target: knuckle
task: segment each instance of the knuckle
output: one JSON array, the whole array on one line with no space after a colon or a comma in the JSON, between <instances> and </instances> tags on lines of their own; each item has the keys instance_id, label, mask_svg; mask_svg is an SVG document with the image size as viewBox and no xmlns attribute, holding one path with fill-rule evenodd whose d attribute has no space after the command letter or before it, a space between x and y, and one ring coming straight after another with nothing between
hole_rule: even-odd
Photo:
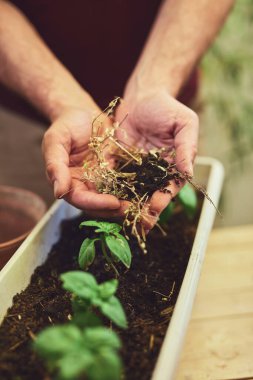
<instances>
[{"instance_id":1,"label":"knuckle","mask_svg":"<svg viewBox=\"0 0 253 380\"><path fill-rule=\"evenodd\" d=\"M193 144L192 147L192 152L194 158L197 154L198 150L197 144Z\"/></svg>"},{"instance_id":2,"label":"knuckle","mask_svg":"<svg viewBox=\"0 0 253 380\"><path fill-rule=\"evenodd\" d=\"M197 113L193 112L193 120L194 122L198 127L199 123L199 115L198 117Z\"/></svg>"},{"instance_id":3,"label":"knuckle","mask_svg":"<svg viewBox=\"0 0 253 380\"><path fill-rule=\"evenodd\" d=\"M51 142L53 139L55 134L54 133L50 127L45 133L43 138L43 142L46 143Z\"/></svg>"},{"instance_id":4,"label":"knuckle","mask_svg":"<svg viewBox=\"0 0 253 380\"><path fill-rule=\"evenodd\" d=\"M197 143L193 143L192 146L192 151L194 155L196 155L198 151L198 144Z\"/></svg>"},{"instance_id":5,"label":"knuckle","mask_svg":"<svg viewBox=\"0 0 253 380\"><path fill-rule=\"evenodd\" d=\"M197 127L198 127L199 123L199 117L196 112L195 112L192 110L190 110L190 120L192 124L193 125Z\"/></svg>"}]
</instances>

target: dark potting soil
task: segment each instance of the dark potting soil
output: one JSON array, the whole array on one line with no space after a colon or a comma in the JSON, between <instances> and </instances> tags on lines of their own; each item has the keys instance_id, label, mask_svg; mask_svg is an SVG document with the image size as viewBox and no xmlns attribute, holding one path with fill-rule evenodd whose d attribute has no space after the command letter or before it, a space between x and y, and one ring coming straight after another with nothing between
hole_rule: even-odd
<instances>
[{"instance_id":1,"label":"dark potting soil","mask_svg":"<svg viewBox=\"0 0 253 380\"><path fill-rule=\"evenodd\" d=\"M188 261L196 229L198 216L194 221L189 221L183 213L179 213L172 218L165 238L157 229L149 234L147 243L148 254L144 255L137 245L135 241L131 242L131 247L133 258L131 269L126 272L123 268L119 268L121 273L117 295L120 299L125 309L129 325L128 330L119 332L123 342L122 354L125 370L125 379L130 380L146 380L150 379L179 291ZM0 380L49 380L48 374L42 362L31 349L32 338L45 326L66 322L71 312L71 308L69 296L61 287L58 274L78 268L77 257L82 240L95 234L90 230L79 230L78 225L85 218L79 218L72 221L65 221L62 226L62 236L60 240L53 248L45 264L37 268L27 289L14 297L14 304L9 310L0 328ZM91 269L99 282L112 278L114 273L105 271L102 255L98 254L96 260Z\"/></svg>"},{"instance_id":2,"label":"dark potting soil","mask_svg":"<svg viewBox=\"0 0 253 380\"><path fill-rule=\"evenodd\" d=\"M122 172L127 173L134 173L134 177L132 183L132 187L135 189L132 192L131 187L124 187L124 191L127 195L127 199L131 199L135 197L137 193L141 197L146 194L150 196L157 190L161 190L168 186L172 179L178 180L179 173L173 170L174 166L172 166L164 159L160 156L149 153L147 155L143 155L141 165L136 162L137 161L132 161L127 165L123 167ZM122 163L119 162L118 164L120 167Z\"/></svg>"}]
</instances>

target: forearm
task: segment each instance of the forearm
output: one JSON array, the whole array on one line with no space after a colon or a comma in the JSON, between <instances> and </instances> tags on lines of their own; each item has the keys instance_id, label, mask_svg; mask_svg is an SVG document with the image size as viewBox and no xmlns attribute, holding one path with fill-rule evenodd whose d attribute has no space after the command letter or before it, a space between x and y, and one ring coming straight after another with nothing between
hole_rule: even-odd
<instances>
[{"instance_id":1,"label":"forearm","mask_svg":"<svg viewBox=\"0 0 253 380\"><path fill-rule=\"evenodd\" d=\"M7 86L20 94L26 98L47 117L51 120L55 119L64 109L72 106L81 107L88 104L91 108L94 107L94 103L90 96L86 93L63 65L58 60L44 43L30 23L20 11L6 1L0 0L0 81Z\"/></svg>"},{"instance_id":2,"label":"forearm","mask_svg":"<svg viewBox=\"0 0 253 380\"><path fill-rule=\"evenodd\" d=\"M132 92L145 91L156 86L165 87L171 95L176 96L182 87L199 60L207 49L222 25L235 0L225 0L218 2L207 0L166 0L162 6L153 27L136 67L128 83L128 91Z\"/></svg>"}]
</instances>

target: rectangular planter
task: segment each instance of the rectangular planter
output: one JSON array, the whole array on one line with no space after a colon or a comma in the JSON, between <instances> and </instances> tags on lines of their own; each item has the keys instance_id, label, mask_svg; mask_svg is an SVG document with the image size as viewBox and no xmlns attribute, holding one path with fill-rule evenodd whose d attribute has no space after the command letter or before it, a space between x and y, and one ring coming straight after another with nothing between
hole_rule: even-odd
<instances>
[{"instance_id":1,"label":"rectangular planter","mask_svg":"<svg viewBox=\"0 0 253 380\"><path fill-rule=\"evenodd\" d=\"M212 227L216 211L209 201L205 199L203 205L190 257L183 281L169 326L152 376L152 380L169 380L173 379L190 316L198 281L210 231ZM13 296L26 288L36 267L40 265L45 261L50 250L53 245L60 238L60 225L62 220L71 218L78 215L81 212L63 201L56 201L46 214L23 243L0 273L0 322L2 321L8 309L12 304L12 300ZM204 186L216 206L219 199L223 178L223 167L217 160L206 157L197 157L194 174L195 182Z\"/></svg>"}]
</instances>

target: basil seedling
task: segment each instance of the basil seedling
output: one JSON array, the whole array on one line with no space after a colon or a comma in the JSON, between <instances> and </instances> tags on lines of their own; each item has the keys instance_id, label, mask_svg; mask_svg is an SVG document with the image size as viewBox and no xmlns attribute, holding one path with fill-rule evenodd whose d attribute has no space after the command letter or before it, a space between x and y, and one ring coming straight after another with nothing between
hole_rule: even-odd
<instances>
[{"instance_id":1,"label":"basil seedling","mask_svg":"<svg viewBox=\"0 0 253 380\"><path fill-rule=\"evenodd\" d=\"M115 295L118 285L118 281L114 279L105 282L101 284L98 284L94 276L89 273L80 271L71 271L61 275L61 279L63 282L63 288L71 292L73 295L72 303L74 311L78 314L80 313L86 315L91 311L92 307L98 308L102 314L111 320L117 325L122 328L126 328L127 324L126 317L122 306L119 300Z\"/></svg>"},{"instance_id":2,"label":"basil seedling","mask_svg":"<svg viewBox=\"0 0 253 380\"><path fill-rule=\"evenodd\" d=\"M73 324L66 324L61 326L52 326L45 329L38 335L33 345L36 352L46 361L48 368L57 373L57 379L62 380L72 380L84 375L86 380L119 380L121 375L122 365L118 352L121 346L120 340L115 332L105 327L96 327L81 329Z\"/></svg>"},{"instance_id":3,"label":"basil seedling","mask_svg":"<svg viewBox=\"0 0 253 380\"><path fill-rule=\"evenodd\" d=\"M120 261L128 268L130 268L131 262L132 257L128 242L125 237L120 234L122 227L115 223L104 222L90 221L86 221L81 223L79 227L81 228L85 226L90 227L96 227L95 231L98 235L98 237L93 239L87 238L82 243L79 254L79 259L78 259L80 267L85 270L92 264L95 258L96 253L96 249L95 245L96 241L100 241L102 252L109 266L113 269L117 276L119 276L118 270L113 263Z\"/></svg>"}]
</instances>

